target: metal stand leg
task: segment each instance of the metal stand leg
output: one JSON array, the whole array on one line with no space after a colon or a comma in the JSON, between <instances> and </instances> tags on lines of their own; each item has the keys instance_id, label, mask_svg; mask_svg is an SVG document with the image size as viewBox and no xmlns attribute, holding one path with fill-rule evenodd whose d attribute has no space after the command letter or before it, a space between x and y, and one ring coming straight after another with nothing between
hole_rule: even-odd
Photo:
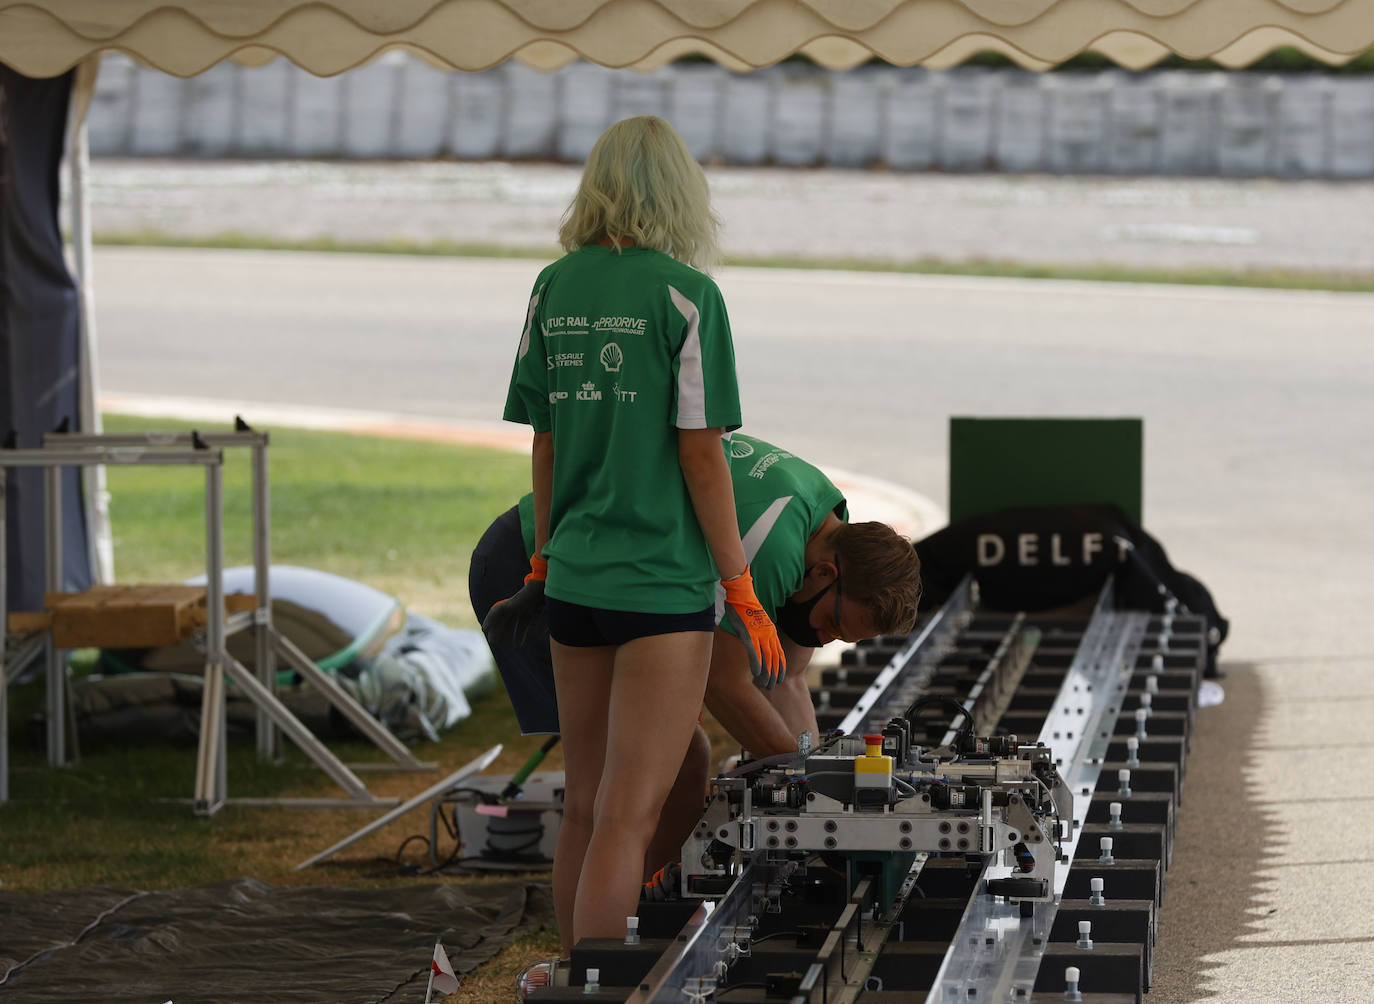
<instances>
[{"instance_id":1,"label":"metal stand leg","mask_svg":"<svg viewBox=\"0 0 1374 1004\"><path fill-rule=\"evenodd\" d=\"M270 512L266 440L254 444L252 448L252 516L254 543L255 592L257 601L255 616L255 661L259 681L269 690L275 693L275 655L270 603ZM261 759L273 760L280 754L279 739L272 718L260 707L256 716L257 753Z\"/></svg>"},{"instance_id":2,"label":"metal stand leg","mask_svg":"<svg viewBox=\"0 0 1374 1004\"><path fill-rule=\"evenodd\" d=\"M432 770L438 764L419 762L408 749L329 675L318 668L304 652L286 638L273 632L276 647L286 661L322 692L326 699L382 750L403 767L414 770Z\"/></svg>"},{"instance_id":3,"label":"metal stand leg","mask_svg":"<svg viewBox=\"0 0 1374 1004\"><path fill-rule=\"evenodd\" d=\"M65 665L48 634L44 652L46 676L46 690L45 694L47 757L50 766L62 766L65 762L65 740L66 714L65 710L66 680ZM61 592L63 588L62 520L61 505L61 468L48 466L45 470L45 524L46 590L51 593Z\"/></svg>"},{"instance_id":4,"label":"metal stand leg","mask_svg":"<svg viewBox=\"0 0 1374 1004\"><path fill-rule=\"evenodd\" d=\"M0 630L0 804L7 802L9 797L8 770L8 678L4 670L4 630ZM0 587L0 618L5 616L3 589ZM0 505L3 505L3 493L0 491ZM4 574L0 569L0 577ZM0 535L4 530L0 528Z\"/></svg>"},{"instance_id":5,"label":"metal stand leg","mask_svg":"<svg viewBox=\"0 0 1374 1004\"><path fill-rule=\"evenodd\" d=\"M225 674L260 708L264 710L283 731L326 773L357 800L370 805L394 804L395 799L377 799L368 790L361 780L345 765L317 738L269 691L257 679L254 674L231 657L225 657Z\"/></svg>"},{"instance_id":6,"label":"metal stand leg","mask_svg":"<svg viewBox=\"0 0 1374 1004\"><path fill-rule=\"evenodd\" d=\"M7 530L7 472L4 467L0 467L0 621L0 676L0 805L8 801L8 693L9 677L6 671L6 643L8 627L7 599L7 559L6 552Z\"/></svg>"},{"instance_id":7,"label":"metal stand leg","mask_svg":"<svg viewBox=\"0 0 1374 1004\"><path fill-rule=\"evenodd\" d=\"M197 767L194 797L194 811L198 814L209 815L215 813L226 801L226 778L223 768L225 759L223 737L225 726L225 711L222 667L207 657L202 698Z\"/></svg>"}]
</instances>

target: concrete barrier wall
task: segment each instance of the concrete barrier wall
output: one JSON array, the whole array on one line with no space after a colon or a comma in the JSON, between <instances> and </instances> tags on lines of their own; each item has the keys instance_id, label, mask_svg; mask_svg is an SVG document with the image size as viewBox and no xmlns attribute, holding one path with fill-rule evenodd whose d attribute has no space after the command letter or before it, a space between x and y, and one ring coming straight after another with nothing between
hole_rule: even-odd
<instances>
[{"instance_id":1,"label":"concrete barrier wall","mask_svg":"<svg viewBox=\"0 0 1374 1004\"><path fill-rule=\"evenodd\" d=\"M648 74L578 63L547 75L512 62L479 74L447 73L398 52L335 78L317 78L282 60L252 70L225 63L187 81L139 67L124 56L105 56L89 121L93 153L123 156L527 159L581 161L605 126L628 115L654 113L673 121L698 159L735 164L819 165L924 170L1354 178L1374 176L1374 77L1171 71L1035 74L1011 70L866 68L842 73L789 64L741 76L704 63L673 66Z\"/></svg>"}]
</instances>

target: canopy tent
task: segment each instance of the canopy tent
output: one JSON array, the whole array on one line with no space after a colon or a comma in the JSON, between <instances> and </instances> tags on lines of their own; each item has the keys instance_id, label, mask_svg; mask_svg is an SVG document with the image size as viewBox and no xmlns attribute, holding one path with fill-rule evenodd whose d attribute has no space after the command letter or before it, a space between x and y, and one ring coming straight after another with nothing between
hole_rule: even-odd
<instances>
[{"instance_id":1,"label":"canopy tent","mask_svg":"<svg viewBox=\"0 0 1374 1004\"><path fill-rule=\"evenodd\" d=\"M899 65L952 66L981 51L999 51L1027 69L1044 70L1088 49L1101 53L1126 67L1140 70L1173 53L1230 67L1245 66L1277 47L1292 46L1328 63L1339 64L1374 45L1374 0L387 0L72 0L0 0L0 137L0 153L12 159L22 153L33 106L16 110L20 80L46 77L65 94L64 74L73 73L70 149L73 233L78 297L66 297L66 313L28 311L27 275L68 276L60 250L34 243L23 213L0 211L0 361L0 436L8 428L51 428L52 397L44 397L42 414L12 387L69 385L54 361L74 354L80 359L76 427L98 432L89 222L84 203L85 151L84 117L100 52L117 50L173 75L192 76L229 57L253 65L283 56L318 76L342 73L394 48L409 50L445 68L476 71L512 58L545 70L576 59L647 70L688 55L706 56L737 72L771 64L798 53L837 70L876 58ZM56 207L44 201L56 188L56 157L43 161L50 176L0 171L0 206L40 207L46 228L56 234ZM34 547L11 563L10 596L15 607L41 593L42 549ZM110 575L109 539L99 483L88 486L93 566L102 581ZM9 520L18 541L38 539L36 507ZM43 354L52 372L38 372L29 346L65 344Z\"/></svg>"},{"instance_id":2,"label":"canopy tent","mask_svg":"<svg viewBox=\"0 0 1374 1004\"><path fill-rule=\"evenodd\" d=\"M1147 67L1172 52L1237 68L1280 46L1293 46L1327 62L1340 63L1374 44L1374 14L1369 0L391 0L383 5L365 0L41 0L0 0L0 59L27 76L53 76L102 51L116 48L169 73L189 77L230 56L252 62L283 55L316 75L334 75L366 62L383 49L400 46L422 54L446 68L480 70L513 58L546 70L580 58L615 67L652 68L688 54L701 54L738 71L771 64L799 52L830 68L849 68L874 57L898 65L950 66L983 49L1000 51L1028 69L1045 69L1090 48L1129 68Z\"/></svg>"}]
</instances>

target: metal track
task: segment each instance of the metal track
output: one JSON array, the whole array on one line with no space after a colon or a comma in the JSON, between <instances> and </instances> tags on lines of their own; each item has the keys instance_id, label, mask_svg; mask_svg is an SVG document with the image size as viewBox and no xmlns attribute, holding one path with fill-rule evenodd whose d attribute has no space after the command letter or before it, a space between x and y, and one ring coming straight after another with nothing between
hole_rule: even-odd
<instances>
[{"instance_id":1,"label":"metal track","mask_svg":"<svg viewBox=\"0 0 1374 1004\"><path fill-rule=\"evenodd\" d=\"M1005 866L986 867L975 881L961 878L960 856L920 854L884 911L877 910L870 879L854 880L851 893L819 922L825 938L813 949L787 946L789 910L811 909L777 904L783 879L772 865L750 865L716 904L701 903L672 940L637 987L575 997L651 1004L708 1001L728 989L731 1004L782 999L801 1004L865 1001L1035 1000L1048 991L1061 1000L1066 966L1082 966L1084 1001L1137 1001L1148 987L1157 909L1162 896L1187 741L1205 650L1200 619L1115 611L1109 583L1092 607L1074 620L986 612L979 607L976 588L966 583L943 608L906 639L881 639L847 653L845 669L827 672L822 688L831 690L830 722L847 732L876 731L923 693L956 691L957 702L972 710L982 704L1004 712L1000 731L1035 737L1053 750L1060 774L1073 794L1073 811L1058 835L1066 863L1055 872L1054 902L1037 904L1032 917L1022 918L1020 906L987 895L983 882L1007 875ZM1103 826L1129 735L1136 731L1136 707L1158 699L1141 741L1135 796L1123 796L1125 826L1117 832ZM778 966L801 974L790 997L749 987ZM938 949L923 932L942 928L938 919L951 894L960 896L959 919ZM1084 915L1104 928L1096 951L1075 953L1073 938ZM1118 846L1128 851L1114 866L1098 864L1101 834L1116 833ZM575 951L571 987L537 992L535 1000L572 1000L582 989ZM1106 876L1106 906L1087 910L1088 877ZM937 969L909 985L901 983L933 952L943 952ZM835 697L855 692L858 681L871 681L846 710ZM641 911L641 931L653 910L646 903Z\"/></svg>"}]
</instances>

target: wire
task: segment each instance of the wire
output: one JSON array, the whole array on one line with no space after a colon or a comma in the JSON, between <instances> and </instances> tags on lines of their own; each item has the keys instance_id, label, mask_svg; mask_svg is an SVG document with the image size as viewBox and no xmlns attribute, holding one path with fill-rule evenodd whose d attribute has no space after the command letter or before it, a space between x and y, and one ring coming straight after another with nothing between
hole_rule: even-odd
<instances>
[{"instance_id":1,"label":"wire","mask_svg":"<svg viewBox=\"0 0 1374 1004\"><path fill-rule=\"evenodd\" d=\"M716 988L715 995L717 998L733 992L737 990L750 989L766 989L767 985L763 982L759 981L750 981L732 984L721 988Z\"/></svg>"},{"instance_id":2,"label":"wire","mask_svg":"<svg viewBox=\"0 0 1374 1004\"><path fill-rule=\"evenodd\" d=\"M916 700L910 705L903 716L914 729L916 723L913 716L922 708L937 705L943 705L955 711L955 715L950 720L947 727L952 729L960 714L966 719L966 728L972 729L974 722L972 713L959 702L952 698L945 695L927 695Z\"/></svg>"},{"instance_id":3,"label":"wire","mask_svg":"<svg viewBox=\"0 0 1374 1004\"><path fill-rule=\"evenodd\" d=\"M750 944L757 944L778 937L800 937L804 932L796 929L791 931L777 931L761 937L752 938Z\"/></svg>"}]
</instances>

